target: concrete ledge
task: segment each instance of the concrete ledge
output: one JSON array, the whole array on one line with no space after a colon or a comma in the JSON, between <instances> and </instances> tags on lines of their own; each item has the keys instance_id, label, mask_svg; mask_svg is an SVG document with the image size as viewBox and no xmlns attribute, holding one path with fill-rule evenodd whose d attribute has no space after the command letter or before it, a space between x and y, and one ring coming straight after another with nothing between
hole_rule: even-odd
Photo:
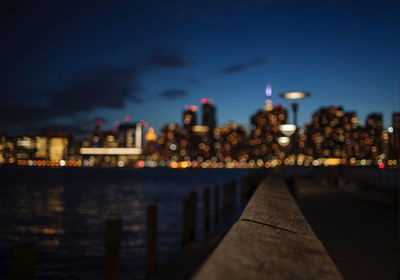
<instances>
[{"instance_id":1,"label":"concrete ledge","mask_svg":"<svg viewBox=\"0 0 400 280\"><path fill-rule=\"evenodd\" d=\"M283 180L276 177L270 177L261 183L248 204L241 217L234 225L193 279L197 280L222 279L343 279L322 244L315 235L287 189Z\"/></svg>"}]
</instances>

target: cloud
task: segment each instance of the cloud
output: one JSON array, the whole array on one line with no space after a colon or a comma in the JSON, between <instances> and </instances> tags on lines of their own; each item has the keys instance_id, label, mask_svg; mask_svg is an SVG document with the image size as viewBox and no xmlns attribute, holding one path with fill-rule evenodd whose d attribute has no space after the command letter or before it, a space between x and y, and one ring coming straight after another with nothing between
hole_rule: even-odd
<instances>
[{"instance_id":1,"label":"cloud","mask_svg":"<svg viewBox=\"0 0 400 280\"><path fill-rule=\"evenodd\" d=\"M189 66L187 61L183 55L183 53L179 47L177 50L162 49L158 49L154 50L150 53L145 61L145 62L144 66L148 68L168 67L173 68L177 68Z\"/></svg>"},{"instance_id":2,"label":"cloud","mask_svg":"<svg viewBox=\"0 0 400 280\"><path fill-rule=\"evenodd\" d=\"M250 68L256 67L264 65L268 62L268 59L266 58L258 58L244 63L234 64L220 69L221 72L227 74L232 74L244 71Z\"/></svg>"},{"instance_id":3,"label":"cloud","mask_svg":"<svg viewBox=\"0 0 400 280\"><path fill-rule=\"evenodd\" d=\"M0 124L13 123L19 124L24 122L28 120L32 122L40 121L45 120L48 116L52 114L52 109L47 107L33 106L0 106Z\"/></svg>"},{"instance_id":4,"label":"cloud","mask_svg":"<svg viewBox=\"0 0 400 280\"><path fill-rule=\"evenodd\" d=\"M84 118L86 113L94 112L99 109L123 109L128 102L139 104L145 102L143 95L144 89L140 86L139 78L154 69L187 67L189 65L184 56L180 47L172 50L167 49L156 49L141 61L127 66L109 65L101 65L82 69L78 71L69 79L64 87L56 90L37 92L36 96L40 97L41 103L26 102L27 105L17 105L23 100L27 101L30 94L26 93L17 95L11 99L11 95L7 95L1 90L0 117L0 128L9 131L14 131L26 129L30 131L38 129L45 125L50 125L60 119L73 123L73 119L77 117ZM186 95L187 91L179 89L172 89L159 94L167 99L173 99Z\"/></svg>"},{"instance_id":5,"label":"cloud","mask_svg":"<svg viewBox=\"0 0 400 280\"><path fill-rule=\"evenodd\" d=\"M138 94L138 90L136 72L133 67L102 66L89 68L79 72L73 77L68 87L59 92L55 92L51 102L51 107L58 109L59 115L70 115L79 112L89 112L101 108L118 109L123 108L127 99L137 103L141 103L141 99Z\"/></svg>"},{"instance_id":6,"label":"cloud","mask_svg":"<svg viewBox=\"0 0 400 280\"><path fill-rule=\"evenodd\" d=\"M176 89L172 89L161 91L158 95L168 100L173 100L187 95L190 93L186 90L177 88Z\"/></svg>"},{"instance_id":7,"label":"cloud","mask_svg":"<svg viewBox=\"0 0 400 280\"><path fill-rule=\"evenodd\" d=\"M188 80L188 83L192 85L200 85L201 83L199 79L195 78L192 78Z\"/></svg>"},{"instance_id":8,"label":"cloud","mask_svg":"<svg viewBox=\"0 0 400 280\"><path fill-rule=\"evenodd\" d=\"M30 128L50 123L56 118L69 118L74 116L79 113L87 113L99 109L123 109L127 101L138 103L143 101L140 96L141 90L138 84L138 73L134 66L127 67L123 66L99 66L83 69L75 74L64 89L38 94L41 96L46 96L48 106L29 105L25 106L7 105L0 106L0 127L16 129L12 126L25 126Z\"/></svg>"}]
</instances>

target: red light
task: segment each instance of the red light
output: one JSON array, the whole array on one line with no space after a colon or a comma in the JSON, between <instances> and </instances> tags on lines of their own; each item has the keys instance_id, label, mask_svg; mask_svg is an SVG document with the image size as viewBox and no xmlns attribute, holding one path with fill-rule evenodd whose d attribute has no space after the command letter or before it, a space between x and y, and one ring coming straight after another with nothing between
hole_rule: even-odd
<instances>
[{"instance_id":1,"label":"red light","mask_svg":"<svg viewBox=\"0 0 400 280\"><path fill-rule=\"evenodd\" d=\"M207 104L207 99L206 98L202 98L201 101L202 104Z\"/></svg>"},{"instance_id":2,"label":"red light","mask_svg":"<svg viewBox=\"0 0 400 280\"><path fill-rule=\"evenodd\" d=\"M385 164L383 163L381 163L378 165L379 169L383 169L385 166Z\"/></svg>"},{"instance_id":3,"label":"red light","mask_svg":"<svg viewBox=\"0 0 400 280\"><path fill-rule=\"evenodd\" d=\"M125 118L124 118L126 122L128 122L132 119L131 118L130 116L125 116Z\"/></svg>"},{"instance_id":4,"label":"red light","mask_svg":"<svg viewBox=\"0 0 400 280\"><path fill-rule=\"evenodd\" d=\"M94 123L95 126L100 126L102 124L102 120L101 119L97 119Z\"/></svg>"},{"instance_id":5,"label":"red light","mask_svg":"<svg viewBox=\"0 0 400 280\"><path fill-rule=\"evenodd\" d=\"M121 123L120 121L116 121L115 123L116 127L118 127L122 124Z\"/></svg>"},{"instance_id":6,"label":"red light","mask_svg":"<svg viewBox=\"0 0 400 280\"><path fill-rule=\"evenodd\" d=\"M139 162L139 167L143 168L145 166L145 162L142 160L140 161Z\"/></svg>"}]
</instances>

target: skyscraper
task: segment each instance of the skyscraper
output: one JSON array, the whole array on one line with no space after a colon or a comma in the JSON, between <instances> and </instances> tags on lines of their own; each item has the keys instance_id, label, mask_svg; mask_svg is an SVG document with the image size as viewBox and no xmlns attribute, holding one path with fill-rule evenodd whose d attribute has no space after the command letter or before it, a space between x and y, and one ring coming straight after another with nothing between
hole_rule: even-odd
<instances>
[{"instance_id":1,"label":"skyscraper","mask_svg":"<svg viewBox=\"0 0 400 280\"><path fill-rule=\"evenodd\" d=\"M351 125L350 125L352 113L345 114L342 107L336 106L331 106L327 107L324 107L317 111L312 116L312 123L307 128L307 154L316 158L332 157L339 158L345 157L345 141L346 143L345 134L346 128L351 130Z\"/></svg>"},{"instance_id":2,"label":"skyscraper","mask_svg":"<svg viewBox=\"0 0 400 280\"><path fill-rule=\"evenodd\" d=\"M366 125L365 123L366 135L368 136L368 140L365 139L366 144L370 145L364 145L365 149L366 158L371 159L377 159L377 157L383 153L383 118L382 114L376 113L372 113L367 116Z\"/></svg>"},{"instance_id":3,"label":"skyscraper","mask_svg":"<svg viewBox=\"0 0 400 280\"><path fill-rule=\"evenodd\" d=\"M196 114L197 110L197 106L191 105L187 105L186 107L185 105L185 109L183 112L183 128L186 129L187 133L191 133L193 126L195 126L197 123L197 119Z\"/></svg>"},{"instance_id":4,"label":"skyscraper","mask_svg":"<svg viewBox=\"0 0 400 280\"><path fill-rule=\"evenodd\" d=\"M287 111L283 106L278 104L273 106L266 106L265 110L261 110L254 114L251 118L251 128L249 146L250 144L250 158L255 159L259 159L268 160L272 159L279 158L282 150L278 144L277 140L279 136L279 126L286 123L287 119Z\"/></svg>"},{"instance_id":5,"label":"skyscraper","mask_svg":"<svg viewBox=\"0 0 400 280\"><path fill-rule=\"evenodd\" d=\"M212 104L212 100L204 98L201 101L202 105L203 103L202 110L202 125L208 126L210 129L211 132L216 126L216 120L215 113L216 109L215 108Z\"/></svg>"}]
</instances>

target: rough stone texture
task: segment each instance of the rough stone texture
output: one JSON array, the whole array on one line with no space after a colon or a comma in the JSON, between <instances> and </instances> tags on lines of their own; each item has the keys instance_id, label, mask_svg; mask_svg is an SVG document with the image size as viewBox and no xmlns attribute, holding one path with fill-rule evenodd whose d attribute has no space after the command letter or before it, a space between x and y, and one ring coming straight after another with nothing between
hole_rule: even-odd
<instances>
[{"instance_id":1,"label":"rough stone texture","mask_svg":"<svg viewBox=\"0 0 400 280\"><path fill-rule=\"evenodd\" d=\"M242 215L193 279L197 280L210 279L343 279L321 243L316 237L294 201L282 180L275 178L269 178L259 186Z\"/></svg>"}]
</instances>

